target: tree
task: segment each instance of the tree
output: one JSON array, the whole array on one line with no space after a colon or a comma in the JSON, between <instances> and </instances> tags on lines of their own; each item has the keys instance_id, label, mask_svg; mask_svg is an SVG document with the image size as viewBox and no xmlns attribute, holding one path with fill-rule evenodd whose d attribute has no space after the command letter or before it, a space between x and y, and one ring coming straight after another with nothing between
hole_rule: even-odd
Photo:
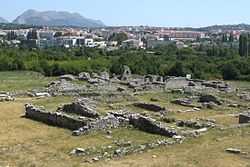
<instances>
[{"instance_id":1,"label":"tree","mask_svg":"<svg viewBox=\"0 0 250 167\"><path fill-rule=\"evenodd\" d=\"M232 62L227 62L229 63L225 63L222 69L222 73L224 81L225 80L233 80L237 79L237 78L239 75L239 71L236 67Z\"/></svg>"},{"instance_id":2,"label":"tree","mask_svg":"<svg viewBox=\"0 0 250 167\"><path fill-rule=\"evenodd\" d=\"M7 34L7 40L13 40L17 39L17 34L13 31L9 32Z\"/></svg>"},{"instance_id":3,"label":"tree","mask_svg":"<svg viewBox=\"0 0 250 167\"><path fill-rule=\"evenodd\" d=\"M239 40L239 55L242 56L246 56L248 53L248 38L246 34L241 34Z\"/></svg>"},{"instance_id":4,"label":"tree","mask_svg":"<svg viewBox=\"0 0 250 167\"><path fill-rule=\"evenodd\" d=\"M109 37L109 41L117 41L119 45L124 41L128 39L128 37L126 33L122 32L118 34L114 33Z\"/></svg>"},{"instance_id":5,"label":"tree","mask_svg":"<svg viewBox=\"0 0 250 167\"><path fill-rule=\"evenodd\" d=\"M176 62L174 66L172 66L168 74L168 75L173 76L179 77L180 76L184 76L184 71L183 64L182 63L178 61L179 62Z\"/></svg>"},{"instance_id":6,"label":"tree","mask_svg":"<svg viewBox=\"0 0 250 167\"><path fill-rule=\"evenodd\" d=\"M234 42L234 39L233 34L230 34L229 38L229 42L232 42L230 43Z\"/></svg>"},{"instance_id":7,"label":"tree","mask_svg":"<svg viewBox=\"0 0 250 167\"><path fill-rule=\"evenodd\" d=\"M38 39L37 31L34 29L30 31L29 31L27 35L27 38L28 40L33 39Z\"/></svg>"},{"instance_id":8,"label":"tree","mask_svg":"<svg viewBox=\"0 0 250 167\"><path fill-rule=\"evenodd\" d=\"M170 37L168 35L164 35L164 41L170 41Z\"/></svg>"},{"instance_id":9,"label":"tree","mask_svg":"<svg viewBox=\"0 0 250 167\"><path fill-rule=\"evenodd\" d=\"M228 42L227 34L223 34L222 38L222 42Z\"/></svg>"}]
</instances>

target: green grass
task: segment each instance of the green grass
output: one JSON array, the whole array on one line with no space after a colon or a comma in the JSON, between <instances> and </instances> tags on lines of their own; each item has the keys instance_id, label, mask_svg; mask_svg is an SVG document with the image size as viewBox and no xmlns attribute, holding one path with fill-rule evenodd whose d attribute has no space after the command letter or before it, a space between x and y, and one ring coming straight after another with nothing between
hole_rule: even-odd
<instances>
[{"instance_id":1,"label":"green grass","mask_svg":"<svg viewBox=\"0 0 250 167\"><path fill-rule=\"evenodd\" d=\"M15 71L11 72L0 72L0 91L3 92L23 92L29 90L40 89L47 85L56 79L54 77L50 77L52 78L45 77L39 73L33 72Z\"/></svg>"},{"instance_id":2,"label":"green grass","mask_svg":"<svg viewBox=\"0 0 250 167\"><path fill-rule=\"evenodd\" d=\"M61 166L124 166L128 166L177 167L207 167L211 166L228 167L250 167L250 155L234 155L230 154L225 151L229 147L242 149L243 151L250 152L250 127L235 129L227 129L223 131L210 130L200 137L185 141L183 144L158 148L142 154L138 153L109 161L101 161L91 165L84 163L84 160L94 155L84 156L70 156L68 152L77 147L93 147L95 150L104 146L112 145L115 140L125 140L132 141L133 145L156 141L167 138L162 136L149 134L130 127L126 127L112 130L113 134L111 138L106 136L106 131L102 131L82 136L76 137L72 136L70 130L49 126L39 122L21 117L25 114L24 105L27 103L45 107L48 111L55 111L61 104L70 103L78 98L76 97L52 97L39 99L31 98L16 98L14 102L0 102L0 166ZM125 106L126 109L136 113L141 113L146 111L136 107L128 106L136 101L143 102L147 102L159 104L175 111L180 110L187 110L191 107L184 107L176 105L170 103L170 100L185 97L185 95L173 93L165 93L145 92L144 95L119 97L113 96L102 98L94 96L97 100L97 105L100 109L100 113L104 114L110 110L115 110L108 105L119 106ZM0 72L0 91L17 91L22 92L34 89L40 89L58 78L47 78L38 73L30 72ZM222 106L218 106L216 109L182 113L174 113L166 116L172 118L196 121L197 118L208 118L216 120L218 124L228 127L237 124L238 118L230 114L238 114L245 111L244 110ZM237 100L233 94L223 94L218 95L224 99L230 101L240 102L246 104L241 100ZM166 123L162 122L164 125L177 128L182 131L191 130L191 128L182 127L184 128L177 127L172 123ZM250 87L249 82L238 82L232 82L240 87ZM158 112L147 111L150 116L159 120ZM153 98L159 99L156 102L149 101ZM151 156L156 154L156 159ZM75 81L73 82L80 84L81 82ZM88 92L84 96L89 96ZM7 151L2 151L7 147Z\"/></svg>"},{"instance_id":3,"label":"green grass","mask_svg":"<svg viewBox=\"0 0 250 167\"><path fill-rule=\"evenodd\" d=\"M250 88L250 82L248 81L227 81L228 83L233 85L239 88Z\"/></svg>"}]
</instances>

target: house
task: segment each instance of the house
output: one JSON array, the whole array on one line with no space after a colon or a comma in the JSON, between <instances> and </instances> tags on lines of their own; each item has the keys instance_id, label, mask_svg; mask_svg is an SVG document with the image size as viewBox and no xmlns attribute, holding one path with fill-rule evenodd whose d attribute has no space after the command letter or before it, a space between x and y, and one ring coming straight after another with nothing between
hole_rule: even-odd
<instances>
[{"instance_id":1,"label":"house","mask_svg":"<svg viewBox=\"0 0 250 167\"><path fill-rule=\"evenodd\" d=\"M55 32L53 31L39 31L39 36L40 38L53 39L55 34Z\"/></svg>"},{"instance_id":2,"label":"house","mask_svg":"<svg viewBox=\"0 0 250 167\"><path fill-rule=\"evenodd\" d=\"M147 41L147 46L145 47L150 48L155 48L157 46L165 46L169 45L173 43L172 41L157 40L151 40L153 39Z\"/></svg>"},{"instance_id":3,"label":"house","mask_svg":"<svg viewBox=\"0 0 250 167\"><path fill-rule=\"evenodd\" d=\"M124 49L138 49L143 47L143 42L139 40L133 39L128 39L130 40L126 40L122 42L122 46L120 46Z\"/></svg>"},{"instance_id":4,"label":"house","mask_svg":"<svg viewBox=\"0 0 250 167\"><path fill-rule=\"evenodd\" d=\"M91 38L85 38L84 41L84 46L89 47L95 47L94 42L95 41Z\"/></svg>"},{"instance_id":5,"label":"house","mask_svg":"<svg viewBox=\"0 0 250 167\"><path fill-rule=\"evenodd\" d=\"M37 47L38 45L39 47L39 40L33 39L29 40L21 40L20 45L23 46L27 47L28 49L32 49Z\"/></svg>"}]
</instances>

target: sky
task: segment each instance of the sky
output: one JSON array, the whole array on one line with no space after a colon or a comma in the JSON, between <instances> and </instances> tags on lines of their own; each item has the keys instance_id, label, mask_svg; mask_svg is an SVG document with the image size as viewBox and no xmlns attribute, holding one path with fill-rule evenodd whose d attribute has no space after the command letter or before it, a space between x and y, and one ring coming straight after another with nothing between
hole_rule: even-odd
<instances>
[{"instance_id":1,"label":"sky","mask_svg":"<svg viewBox=\"0 0 250 167\"><path fill-rule=\"evenodd\" d=\"M212 25L231 24L246 23L250 24L250 0L1 0L0 3L1 10L0 11L0 16L10 21L12 21L18 16L29 9L33 9L39 11L55 10L58 11L66 11L74 13L78 13L87 18L98 19L103 21L107 26L125 26L129 25L134 26L142 25L166 27L199 27Z\"/></svg>"}]
</instances>

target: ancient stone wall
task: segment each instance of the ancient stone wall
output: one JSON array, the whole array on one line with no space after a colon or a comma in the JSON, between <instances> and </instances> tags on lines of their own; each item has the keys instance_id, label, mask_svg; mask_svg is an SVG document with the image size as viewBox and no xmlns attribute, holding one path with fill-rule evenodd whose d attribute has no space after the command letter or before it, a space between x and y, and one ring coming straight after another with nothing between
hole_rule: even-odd
<instances>
[{"instance_id":1,"label":"ancient stone wall","mask_svg":"<svg viewBox=\"0 0 250 167\"><path fill-rule=\"evenodd\" d=\"M101 117L99 118L94 121L88 123L88 125L84 127L82 127L74 131L73 131L72 135L77 136L85 134L91 132L95 132L97 131L110 129L115 128L121 127L126 125L130 122L128 120L122 117L116 117L112 115L107 115L109 116Z\"/></svg>"},{"instance_id":2,"label":"ancient stone wall","mask_svg":"<svg viewBox=\"0 0 250 167\"><path fill-rule=\"evenodd\" d=\"M134 106L137 107L142 108L148 110L158 112L167 110L166 109L166 108L155 104L149 103L134 103Z\"/></svg>"},{"instance_id":3,"label":"ancient stone wall","mask_svg":"<svg viewBox=\"0 0 250 167\"><path fill-rule=\"evenodd\" d=\"M96 118L99 117L99 113L97 112L97 108L95 104L91 100L84 98L86 99L79 99L74 102L73 103L64 105L61 110L65 112L67 112L77 114L83 116L92 118Z\"/></svg>"},{"instance_id":4,"label":"ancient stone wall","mask_svg":"<svg viewBox=\"0 0 250 167\"><path fill-rule=\"evenodd\" d=\"M69 129L72 130L78 129L78 128L86 126L88 124L86 121L75 118L72 117L64 114L58 113L47 112L42 109L29 104L28 103L25 107L26 110L25 117L28 118L41 122L45 123L49 125L56 126Z\"/></svg>"},{"instance_id":5,"label":"ancient stone wall","mask_svg":"<svg viewBox=\"0 0 250 167\"><path fill-rule=\"evenodd\" d=\"M246 113L244 113L239 115L239 124L248 123L250 123L250 112Z\"/></svg>"},{"instance_id":6,"label":"ancient stone wall","mask_svg":"<svg viewBox=\"0 0 250 167\"><path fill-rule=\"evenodd\" d=\"M130 124L138 128L140 129L138 130L144 131L149 133L161 135L169 137L173 137L173 136L178 134L177 131L174 130L166 127L159 124L154 120L143 116L132 116L129 121Z\"/></svg>"}]
</instances>

